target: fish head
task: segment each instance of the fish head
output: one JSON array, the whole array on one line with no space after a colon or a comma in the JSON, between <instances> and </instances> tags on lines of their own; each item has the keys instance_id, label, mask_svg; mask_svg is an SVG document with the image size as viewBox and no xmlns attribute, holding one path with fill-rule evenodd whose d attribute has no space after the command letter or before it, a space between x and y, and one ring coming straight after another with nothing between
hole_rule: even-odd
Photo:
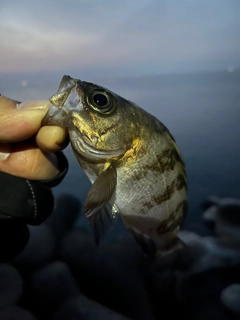
<instances>
[{"instance_id":1,"label":"fish head","mask_svg":"<svg viewBox=\"0 0 240 320\"><path fill-rule=\"evenodd\" d=\"M119 157L132 147L131 145L139 125L134 120L135 115L133 110L134 106L128 101L107 89L98 85L72 78L69 76L64 76L58 89L57 93L50 98L51 105L43 121L43 125L56 125L67 128L72 146L75 152L82 157L88 160L99 160L103 159L108 160L112 158Z\"/></svg>"}]
</instances>

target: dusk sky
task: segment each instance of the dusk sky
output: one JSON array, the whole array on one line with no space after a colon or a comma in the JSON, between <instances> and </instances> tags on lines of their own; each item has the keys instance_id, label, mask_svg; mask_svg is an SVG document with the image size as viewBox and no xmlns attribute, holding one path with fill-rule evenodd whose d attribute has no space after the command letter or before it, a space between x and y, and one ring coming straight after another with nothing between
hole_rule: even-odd
<instances>
[{"instance_id":1,"label":"dusk sky","mask_svg":"<svg viewBox=\"0 0 240 320\"><path fill-rule=\"evenodd\" d=\"M240 0L108 0L58 0L53 1L41 0L1 0L0 9L0 73L14 73L48 71L68 72L68 70L83 69L98 70L99 73L113 73L118 75L189 72L213 70L233 70L240 67Z\"/></svg>"}]
</instances>

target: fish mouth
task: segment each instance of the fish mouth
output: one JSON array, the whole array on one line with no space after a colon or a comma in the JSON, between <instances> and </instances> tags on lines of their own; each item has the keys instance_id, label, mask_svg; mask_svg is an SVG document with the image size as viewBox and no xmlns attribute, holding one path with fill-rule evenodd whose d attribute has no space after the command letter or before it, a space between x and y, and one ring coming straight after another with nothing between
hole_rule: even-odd
<instances>
[{"instance_id":1,"label":"fish mouth","mask_svg":"<svg viewBox=\"0 0 240 320\"><path fill-rule=\"evenodd\" d=\"M64 76L61 81L57 93L50 97L49 101L52 103L49 109L42 122L42 125L57 125L69 129L71 126L71 115L73 112L77 112L81 111L81 107L79 104L79 95L77 91L77 85L80 80L75 79L68 76Z\"/></svg>"},{"instance_id":2,"label":"fish mouth","mask_svg":"<svg viewBox=\"0 0 240 320\"><path fill-rule=\"evenodd\" d=\"M72 146L76 152L78 154L81 156L90 160L108 160L112 158L118 157L124 154L125 150L121 149L115 150L108 150L98 149L96 146L98 140L96 136L95 136L90 139L85 133L81 133L79 129L78 130L77 128L78 132L70 130L69 133Z\"/></svg>"},{"instance_id":3,"label":"fish mouth","mask_svg":"<svg viewBox=\"0 0 240 320\"><path fill-rule=\"evenodd\" d=\"M62 108L70 93L73 87L77 84L79 80L69 77L71 76L65 75L64 75L57 91L49 100L52 104L60 109Z\"/></svg>"},{"instance_id":4,"label":"fish mouth","mask_svg":"<svg viewBox=\"0 0 240 320\"><path fill-rule=\"evenodd\" d=\"M96 136L91 137L91 140L85 131L81 128L76 128L77 130L80 134L78 134L78 138L76 142L76 143L78 146L79 150L82 150L80 151L85 152L85 150L90 150L92 149L97 150L96 146L98 139Z\"/></svg>"},{"instance_id":5,"label":"fish mouth","mask_svg":"<svg viewBox=\"0 0 240 320\"><path fill-rule=\"evenodd\" d=\"M96 159L96 154L98 153L98 149L96 148L95 148L97 141L97 139L94 144L93 141L85 134L81 133L80 135L76 135L72 132L73 133L70 132L72 144L77 152L78 153L85 157L92 159Z\"/></svg>"},{"instance_id":6,"label":"fish mouth","mask_svg":"<svg viewBox=\"0 0 240 320\"><path fill-rule=\"evenodd\" d=\"M57 93L50 98L51 105L47 113L42 122L43 125L57 125L61 127L67 128L72 146L75 152L87 159L92 160L104 159L105 160L121 156L127 151L123 149L111 150L98 149L97 146L98 138L97 133L93 132L84 119L80 116L83 106L79 97L78 86L84 87L84 84L81 80L75 79L65 75L62 79L58 89ZM89 137L89 132L92 135Z\"/></svg>"}]
</instances>

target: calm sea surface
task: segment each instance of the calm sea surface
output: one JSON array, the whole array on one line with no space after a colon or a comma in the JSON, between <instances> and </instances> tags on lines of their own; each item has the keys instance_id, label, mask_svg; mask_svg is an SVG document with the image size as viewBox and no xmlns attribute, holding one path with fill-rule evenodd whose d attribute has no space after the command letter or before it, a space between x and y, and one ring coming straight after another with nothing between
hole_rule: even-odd
<instances>
[{"instance_id":1,"label":"calm sea surface","mask_svg":"<svg viewBox=\"0 0 240 320\"><path fill-rule=\"evenodd\" d=\"M201 204L209 194L224 197L240 197L240 72L230 72L194 74L190 75L168 75L118 79L88 78L82 79L100 84L133 101L154 115L167 126L175 138L185 159L188 178L188 188L189 204L188 215L186 219L186 228L202 233L206 231L201 227ZM42 99L47 99L55 93L61 78L56 76L48 77L20 76L0 75L0 94L21 100ZM70 163L70 169L62 184L54 189L55 194L66 192L76 195L83 202L90 184L72 154L71 148L67 147L65 151ZM25 79L28 83L21 81Z\"/></svg>"}]
</instances>

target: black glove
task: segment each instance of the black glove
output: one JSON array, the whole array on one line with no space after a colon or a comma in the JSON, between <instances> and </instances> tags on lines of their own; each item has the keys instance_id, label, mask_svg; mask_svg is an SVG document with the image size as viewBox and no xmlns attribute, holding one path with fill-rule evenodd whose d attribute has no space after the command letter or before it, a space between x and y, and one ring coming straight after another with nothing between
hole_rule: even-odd
<instances>
[{"instance_id":1,"label":"black glove","mask_svg":"<svg viewBox=\"0 0 240 320\"><path fill-rule=\"evenodd\" d=\"M39 181L29 180L11 175L0 171L0 262L6 262L12 259L24 249L29 239L29 233L27 224L34 225L39 225L51 214L54 206L54 198L50 188L56 186L62 181L68 170L68 162L62 151L55 154L58 158L58 164L60 172L55 178L49 180Z\"/></svg>"}]
</instances>

